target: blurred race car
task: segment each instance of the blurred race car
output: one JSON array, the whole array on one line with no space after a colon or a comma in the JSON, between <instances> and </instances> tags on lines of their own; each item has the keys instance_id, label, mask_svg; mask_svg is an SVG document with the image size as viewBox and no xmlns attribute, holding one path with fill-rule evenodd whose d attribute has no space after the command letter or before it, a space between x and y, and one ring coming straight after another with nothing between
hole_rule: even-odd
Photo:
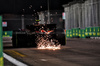
<instances>
[{"instance_id":1,"label":"blurred race car","mask_svg":"<svg viewBox=\"0 0 100 66\"><path fill-rule=\"evenodd\" d=\"M64 29L60 28L56 28L56 24L46 24L44 25L28 25L26 26L26 30L22 31L16 30L18 31L13 31L12 41L13 47L37 47L37 43L36 42L37 36L42 36L43 37L48 36L50 37L46 37L50 40L53 39L59 40L58 41L61 45L65 45L66 43L66 41Z\"/></svg>"}]
</instances>

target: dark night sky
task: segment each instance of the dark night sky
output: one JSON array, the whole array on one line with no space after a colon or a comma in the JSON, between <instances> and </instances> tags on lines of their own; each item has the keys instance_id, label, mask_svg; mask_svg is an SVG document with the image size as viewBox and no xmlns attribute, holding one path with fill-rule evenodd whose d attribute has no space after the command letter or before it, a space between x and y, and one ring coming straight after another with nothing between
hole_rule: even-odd
<instances>
[{"instance_id":1,"label":"dark night sky","mask_svg":"<svg viewBox=\"0 0 100 66\"><path fill-rule=\"evenodd\" d=\"M47 0L1 0L0 3L0 14L10 13L19 14L23 13L23 10L21 9L25 9L24 13L27 13L25 14L30 13L34 13L34 10L37 10L35 12L46 10L47 10ZM62 5L64 4L68 4L66 3L70 2L74 0L67 1L69 0L50 0L50 10L62 10L60 9L64 10L63 9ZM31 4L32 6L32 7L30 10L29 8ZM42 6L42 8L39 7Z\"/></svg>"}]
</instances>

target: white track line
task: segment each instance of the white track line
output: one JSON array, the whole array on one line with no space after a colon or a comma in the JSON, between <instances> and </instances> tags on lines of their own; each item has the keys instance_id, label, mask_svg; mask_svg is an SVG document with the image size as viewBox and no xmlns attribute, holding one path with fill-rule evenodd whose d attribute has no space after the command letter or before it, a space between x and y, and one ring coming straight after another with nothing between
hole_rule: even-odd
<instances>
[{"instance_id":1,"label":"white track line","mask_svg":"<svg viewBox=\"0 0 100 66\"><path fill-rule=\"evenodd\" d=\"M15 59L8 55L4 53L3 54L5 59L6 59L12 63L17 66L29 66Z\"/></svg>"},{"instance_id":2,"label":"white track line","mask_svg":"<svg viewBox=\"0 0 100 66\"><path fill-rule=\"evenodd\" d=\"M42 61L48 61L45 59L39 59Z\"/></svg>"}]
</instances>

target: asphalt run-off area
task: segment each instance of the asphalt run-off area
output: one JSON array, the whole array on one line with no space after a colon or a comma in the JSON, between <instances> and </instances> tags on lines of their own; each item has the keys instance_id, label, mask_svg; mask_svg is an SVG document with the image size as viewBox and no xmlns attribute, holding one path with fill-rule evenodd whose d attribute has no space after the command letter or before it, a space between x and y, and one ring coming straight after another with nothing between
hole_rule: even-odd
<instances>
[{"instance_id":1,"label":"asphalt run-off area","mask_svg":"<svg viewBox=\"0 0 100 66\"><path fill-rule=\"evenodd\" d=\"M3 39L4 41L3 40L4 48L4 53L8 55L9 56L10 56L23 64L25 64L29 66L57 66L55 65L60 66L100 66L100 47L99 49L100 45L100 41L97 40L99 39L93 40L95 39L75 39L77 38L71 39L67 39L66 41L66 45L61 47L61 49L59 50L40 50L36 48L32 47L28 48L13 48L12 45L11 38L5 38ZM17 65L5 57L4 62L4 66L15 66Z\"/></svg>"}]
</instances>

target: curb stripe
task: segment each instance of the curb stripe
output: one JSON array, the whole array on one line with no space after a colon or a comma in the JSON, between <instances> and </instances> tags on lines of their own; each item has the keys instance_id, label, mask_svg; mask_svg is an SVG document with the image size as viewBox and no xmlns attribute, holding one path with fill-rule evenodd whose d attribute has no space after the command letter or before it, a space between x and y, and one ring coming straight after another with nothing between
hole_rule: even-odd
<instances>
[{"instance_id":1,"label":"curb stripe","mask_svg":"<svg viewBox=\"0 0 100 66\"><path fill-rule=\"evenodd\" d=\"M5 59L6 59L17 66L29 66L15 59L8 55L4 53L3 54Z\"/></svg>"}]
</instances>

